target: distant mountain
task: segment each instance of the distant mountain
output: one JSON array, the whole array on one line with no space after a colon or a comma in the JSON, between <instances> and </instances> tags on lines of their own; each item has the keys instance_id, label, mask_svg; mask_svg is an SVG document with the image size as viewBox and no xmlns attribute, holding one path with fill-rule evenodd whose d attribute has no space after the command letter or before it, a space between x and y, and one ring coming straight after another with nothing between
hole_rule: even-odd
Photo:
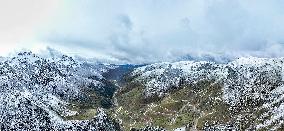
<instances>
[{"instance_id":1,"label":"distant mountain","mask_svg":"<svg viewBox=\"0 0 284 131\"><path fill-rule=\"evenodd\" d=\"M207 61L219 63L228 63L232 61L235 57L231 56L227 56L223 54L222 55L218 54L197 54L199 55L195 54L186 54L188 55L184 55L180 57L178 57L176 61Z\"/></svg>"}]
</instances>

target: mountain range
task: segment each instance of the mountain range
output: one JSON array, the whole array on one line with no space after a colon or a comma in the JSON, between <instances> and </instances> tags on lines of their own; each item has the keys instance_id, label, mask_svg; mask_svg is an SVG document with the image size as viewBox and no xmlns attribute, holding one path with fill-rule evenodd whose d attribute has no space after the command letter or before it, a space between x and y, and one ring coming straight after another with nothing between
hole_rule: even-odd
<instances>
[{"instance_id":1,"label":"mountain range","mask_svg":"<svg viewBox=\"0 0 284 131\"><path fill-rule=\"evenodd\" d=\"M250 57L221 62L187 60L189 61L166 62L139 65L129 64L107 64L76 57L71 57L55 51L50 51L46 54L37 54L27 51L7 57L0 58L0 130L92 130L96 131L107 130L156 131L167 130L284 130L284 95L284 58L262 58Z\"/></svg>"}]
</instances>

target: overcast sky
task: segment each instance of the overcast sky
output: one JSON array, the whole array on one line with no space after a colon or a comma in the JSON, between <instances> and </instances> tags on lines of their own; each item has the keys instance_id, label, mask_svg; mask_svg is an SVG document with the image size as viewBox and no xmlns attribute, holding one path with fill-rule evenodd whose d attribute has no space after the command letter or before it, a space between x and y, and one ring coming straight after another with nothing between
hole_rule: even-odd
<instances>
[{"instance_id":1,"label":"overcast sky","mask_svg":"<svg viewBox=\"0 0 284 131\"><path fill-rule=\"evenodd\" d=\"M0 55L4 55L12 51L16 48L25 48L37 51L48 46L63 52L88 57L97 57L111 59L115 61L124 61L132 63L138 63L162 61L168 61L173 60L185 55L204 55L237 57L246 56L271 57L280 57L284 56L284 1L280 0L186 0L72 0L0 0Z\"/></svg>"}]
</instances>

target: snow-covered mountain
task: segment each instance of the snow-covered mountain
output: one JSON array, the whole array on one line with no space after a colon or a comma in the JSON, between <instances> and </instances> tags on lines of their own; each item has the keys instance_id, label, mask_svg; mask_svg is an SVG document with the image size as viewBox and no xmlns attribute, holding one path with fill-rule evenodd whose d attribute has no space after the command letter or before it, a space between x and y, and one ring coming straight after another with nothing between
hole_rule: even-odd
<instances>
[{"instance_id":1,"label":"snow-covered mountain","mask_svg":"<svg viewBox=\"0 0 284 131\"><path fill-rule=\"evenodd\" d=\"M142 84L143 87L142 92L144 99L148 99L159 98L163 99L167 98L179 90L183 90L183 88L201 88L200 82L201 83L205 81L211 85L217 84L221 86L221 90L217 93L221 93L221 95L206 102L222 101L226 105L228 105L228 115L230 120L225 123L218 123L223 120L215 120L215 124L211 125L211 127L229 123L240 130L249 129L255 130L258 129L282 129L283 125L283 119L284 115L283 111L284 99L283 95L284 87L283 83L284 81L284 58L279 58L271 59L250 57L248 58L240 58L226 64L217 64L213 62L207 62L203 61L201 62L185 61L170 63L161 63L153 64L137 68L132 72L132 76L135 81ZM209 94L204 93L199 97L204 97ZM206 91L211 90L207 88L203 90L198 91ZM200 114L204 113L206 111L201 111ZM218 110L213 111L218 113Z\"/></svg>"},{"instance_id":2,"label":"snow-covered mountain","mask_svg":"<svg viewBox=\"0 0 284 131\"><path fill-rule=\"evenodd\" d=\"M3 57L0 61L0 130L134 130L144 131L149 130L271 130L279 130L283 129L284 89L284 58L276 58L272 59L251 57L247 58L240 58L227 63L219 63L204 61L197 62L193 61L165 62L146 65L121 65L103 64L80 58L73 58L50 49L49 53L38 55L28 52L22 52L10 57Z\"/></svg>"},{"instance_id":3,"label":"snow-covered mountain","mask_svg":"<svg viewBox=\"0 0 284 131\"><path fill-rule=\"evenodd\" d=\"M26 130L73 129L85 128L88 129L95 129L99 128L106 129L108 128L113 129L115 125L112 127L100 127L99 123L110 123L110 126L114 124L104 117L100 115L105 114L100 110L97 117L89 121L66 121L62 118L78 113L76 111L72 111L69 107L72 102L84 103L85 102L92 99L86 91L104 89L105 83L103 81L103 77L101 74L106 71L109 67L98 65L89 65L85 63L76 62L73 58L63 55L60 57L54 57L46 58L40 57L30 52L23 52L11 58L10 57L0 62L0 84L1 90L0 101L0 124L1 130Z\"/></svg>"}]
</instances>

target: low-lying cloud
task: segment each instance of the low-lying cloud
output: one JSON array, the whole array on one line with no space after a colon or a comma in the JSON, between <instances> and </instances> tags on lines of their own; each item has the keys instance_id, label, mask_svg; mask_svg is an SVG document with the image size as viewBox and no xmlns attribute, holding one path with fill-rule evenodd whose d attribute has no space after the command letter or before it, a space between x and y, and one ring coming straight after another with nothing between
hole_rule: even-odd
<instances>
[{"instance_id":1,"label":"low-lying cloud","mask_svg":"<svg viewBox=\"0 0 284 131\"><path fill-rule=\"evenodd\" d=\"M278 0L239 0L235 1L219 0L180 0L176 1L168 0L161 1L155 0L135 1L137 0L124 0L120 1L112 0L107 1L101 0L89 0L79 1L71 0L58 14L51 22L51 24L39 31L38 40L46 45L90 57L95 57L110 58L118 62L143 63L162 61L170 61L182 58L185 56L210 56L234 58L244 56L271 57L280 57L284 56L283 50L284 48L284 1Z\"/></svg>"}]
</instances>

